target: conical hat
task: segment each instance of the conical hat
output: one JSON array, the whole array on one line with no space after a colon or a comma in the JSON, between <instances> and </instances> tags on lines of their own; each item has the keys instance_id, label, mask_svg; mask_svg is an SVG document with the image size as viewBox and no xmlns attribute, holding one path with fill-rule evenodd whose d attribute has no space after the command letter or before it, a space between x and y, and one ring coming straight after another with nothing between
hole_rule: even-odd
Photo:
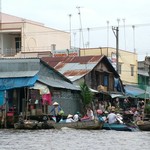
<instances>
[{"instance_id":1,"label":"conical hat","mask_svg":"<svg viewBox=\"0 0 150 150\"><path fill-rule=\"evenodd\" d=\"M55 105L59 105L56 101L55 103L54 101L53 106Z\"/></svg>"},{"instance_id":2,"label":"conical hat","mask_svg":"<svg viewBox=\"0 0 150 150\"><path fill-rule=\"evenodd\" d=\"M70 114L66 117L68 118L72 118L74 116Z\"/></svg>"}]
</instances>

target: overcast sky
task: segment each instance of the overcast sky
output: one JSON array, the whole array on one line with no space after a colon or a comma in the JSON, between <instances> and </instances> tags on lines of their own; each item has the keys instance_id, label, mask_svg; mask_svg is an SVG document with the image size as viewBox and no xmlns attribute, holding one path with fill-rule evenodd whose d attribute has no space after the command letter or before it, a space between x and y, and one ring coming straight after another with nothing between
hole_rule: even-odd
<instances>
[{"instance_id":1,"label":"overcast sky","mask_svg":"<svg viewBox=\"0 0 150 150\"><path fill-rule=\"evenodd\" d=\"M105 47L107 46L116 48L115 36L112 30L112 26L113 27L119 26L119 48L123 50L127 50L133 52L135 49L138 54L138 59L143 60L146 55L150 56L150 13L149 9L150 5L150 0L1 0L1 11L5 13L43 23L45 26L70 32L71 28L71 33L72 46L79 47L90 47L94 48L99 47ZM79 29L82 29L82 37L81 33ZM71 14L71 17L68 16Z\"/></svg>"}]
</instances>

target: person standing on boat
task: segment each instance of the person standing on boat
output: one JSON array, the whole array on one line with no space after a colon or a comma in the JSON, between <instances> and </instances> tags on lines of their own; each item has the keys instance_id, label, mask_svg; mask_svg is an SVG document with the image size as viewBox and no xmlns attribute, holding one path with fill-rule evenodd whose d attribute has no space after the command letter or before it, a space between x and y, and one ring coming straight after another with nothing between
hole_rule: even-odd
<instances>
[{"instance_id":1,"label":"person standing on boat","mask_svg":"<svg viewBox=\"0 0 150 150\"><path fill-rule=\"evenodd\" d=\"M54 102L53 105L53 107L51 111L49 112L54 114L52 115L56 117L56 122L59 122L61 120L62 116L62 111L63 111L59 104L60 103Z\"/></svg>"},{"instance_id":2,"label":"person standing on boat","mask_svg":"<svg viewBox=\"0 0 150 150\"><path fill-rule=\"evenodd\" d=\"M108 114L107 119L109 124L117 123L117 115L115 113L115 108L114 107L110 110L112 111Z\"/></svg>"}]
</instances>

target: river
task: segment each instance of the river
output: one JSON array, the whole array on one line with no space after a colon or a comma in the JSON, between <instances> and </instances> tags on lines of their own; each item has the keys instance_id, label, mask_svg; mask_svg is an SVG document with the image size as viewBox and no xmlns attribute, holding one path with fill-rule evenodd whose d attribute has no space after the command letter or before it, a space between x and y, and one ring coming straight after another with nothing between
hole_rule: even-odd
<instances>
[{"instance_id":1,"label":"river","mask_svg":"<svg viewBox=\"0 0 150 150\"><path fill-rule=\"evenodd\" d=\"M64 128L60 130L53 129L47 130L23 130L5 129L1 129L0 132L0 150L142 150L149 150L150 148L150 132L144 132L140 131L134 132L127 132L108 130L110 131L102 130L78 130L66 128Z\"/></svg>"}]
</instances>

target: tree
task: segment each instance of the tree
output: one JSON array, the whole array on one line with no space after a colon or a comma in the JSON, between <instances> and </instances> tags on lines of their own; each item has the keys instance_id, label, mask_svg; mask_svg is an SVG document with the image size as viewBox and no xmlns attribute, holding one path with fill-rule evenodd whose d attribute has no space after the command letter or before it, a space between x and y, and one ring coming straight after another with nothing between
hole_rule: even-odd
<instances>
[{"instance_id":1,"label":"tree","mask_svg":"<svg viewBox=\"0 0 150 150\"><path fill-rule=\"evenodd\" d=\"M91 92L89 88L85 82L84 82L80 84L81 93L81 97L84 107L88 106L92 101L93 97L93 93Z\"/></svg>"}]
</instances>

